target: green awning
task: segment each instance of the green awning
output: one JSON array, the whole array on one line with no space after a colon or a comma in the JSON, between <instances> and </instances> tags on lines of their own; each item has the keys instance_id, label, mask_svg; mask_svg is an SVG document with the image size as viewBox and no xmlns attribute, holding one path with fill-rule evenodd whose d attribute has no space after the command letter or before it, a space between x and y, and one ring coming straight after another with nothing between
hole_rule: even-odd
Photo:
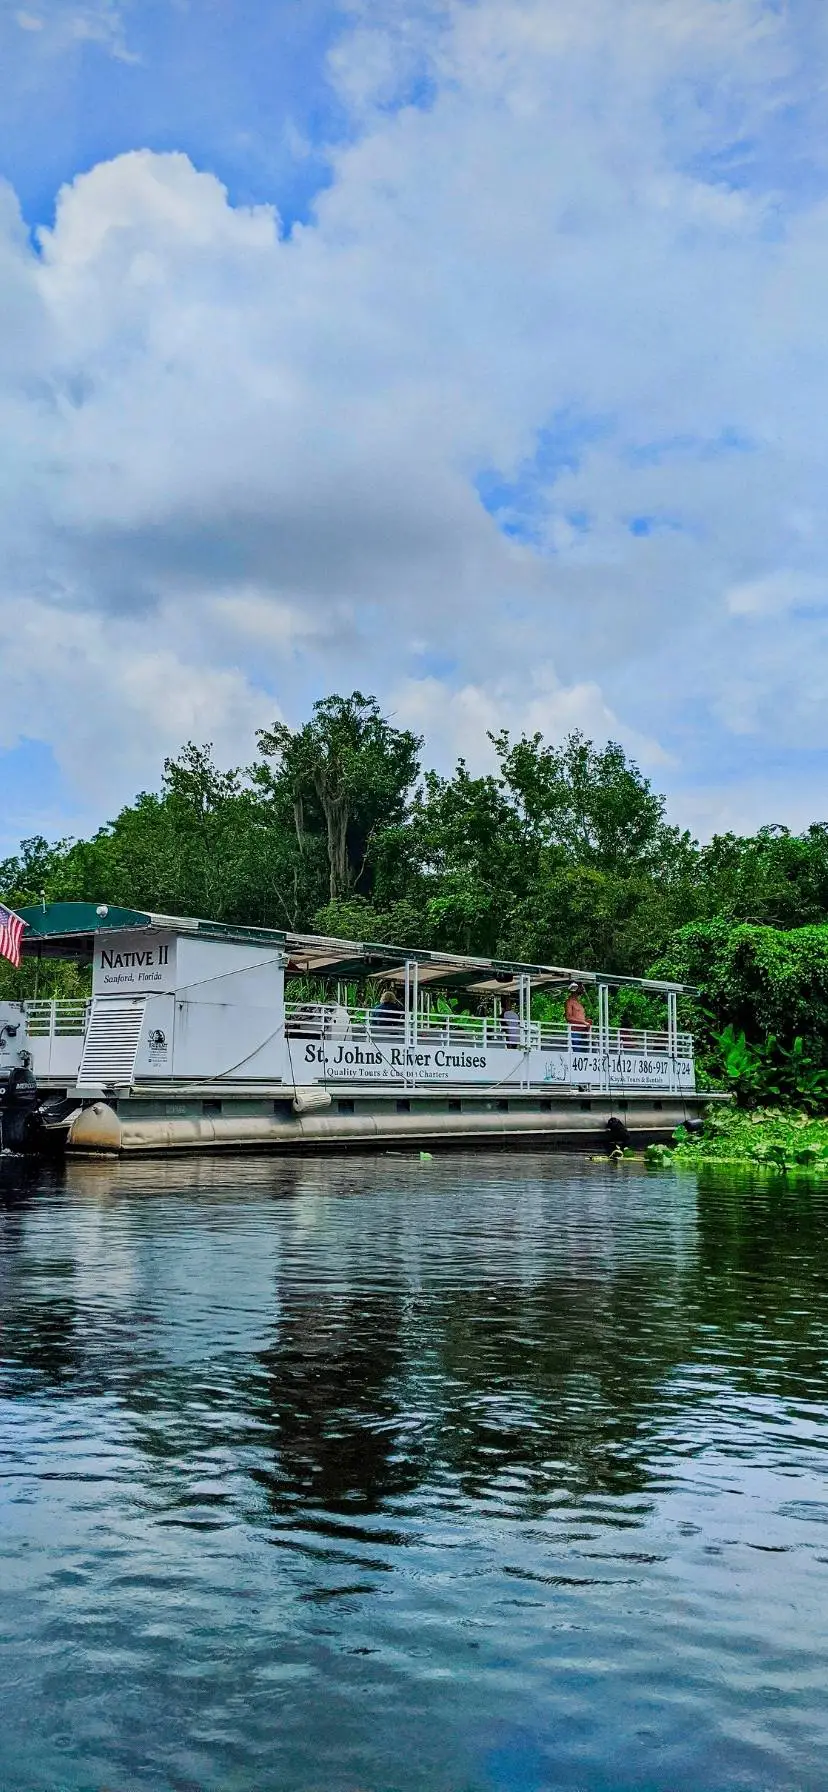
<instances>
[{"instance_id":1,"label":"green awning","mask_svg":"<svg viewBox=\"0 0 828 1792\"><path fill-rule=\"evenodd\" d=\"M146 912L112 905L83 902L53 902L23 907L16 911L27 925L23 936L22 949L24 957L70 959L83 965L92 962L95 934L103 930L144 928L152 925L152 917Z\"/></svg>"},{"instance_id":2,"label":"green awning","mask_svg":"<svg viewBox=\"0 0 828 1792\"><path fill-rule=\"evenodd\" d=\"M93 934L107 928L136 928L152 925L152 917L149 913L121 907L85 902L55 902L24 907L16 911L27 924L26 940L53 938L57 935Z\"/></svg>"}]
</instances>

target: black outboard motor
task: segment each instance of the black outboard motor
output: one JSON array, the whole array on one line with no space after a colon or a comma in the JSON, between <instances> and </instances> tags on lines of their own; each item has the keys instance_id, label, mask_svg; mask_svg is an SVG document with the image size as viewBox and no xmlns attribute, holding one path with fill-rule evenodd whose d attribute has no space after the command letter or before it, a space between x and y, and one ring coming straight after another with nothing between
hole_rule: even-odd
<instances>
[{"instance_id":1,"label":"black outboard motor","mask_svg":"<svg viewBox=\"0 0 828 1792\"><path fill-rule=\"evenodd\" d=\"M21 1152L34 1145L40 1129L39 1117L40 1095L36 1081L29 1068L20 1066L0 1067L0 1149Z\"/></svg>"},{"instance_id":2,"label":"black outboard motor","mask_svg":"<svg viewBox=\"0 0 828 1792\"><path fill-rule=\"evenodd\" d=\"M0 1004L0 1150L19 1152L32 1147L41 1129L38 1114L41 1098L31 1066L31 1056L28 1047L26 1011L22 1004L3 1000Z\"/></svg>"},{"instance_id":3,"label":"black outboard motor","mask_svg":"<svg viewBox=\"0 0 828 1792\"><path fill-rule=\"evenodd\" d=\"M607 1120L605 1130L609 1145L614 1148L625 1148L629 1143L629 1132L625 1123L618 1117L614 1115Z\"/></svg>"}]
</instances>

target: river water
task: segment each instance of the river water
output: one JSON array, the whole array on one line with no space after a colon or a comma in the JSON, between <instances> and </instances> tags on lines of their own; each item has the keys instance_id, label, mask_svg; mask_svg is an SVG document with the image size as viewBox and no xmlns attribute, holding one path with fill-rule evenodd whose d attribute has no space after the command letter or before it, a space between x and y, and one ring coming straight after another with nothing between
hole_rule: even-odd
<instances>
[{"instance_id":1,"label":"river water","mask_svg":"<svg viewBox=\"0 0 828 1792\"><path fill-rule=\"evenodd\" d=\"M193 1161L39 1169L0 1164L0 1651L0 1784L5 1792L158 1792L541 1792L547 1788L824 1788L828 1783L828 1197L823 1194L537 1156Z\"/></svg>"}]
</instances>

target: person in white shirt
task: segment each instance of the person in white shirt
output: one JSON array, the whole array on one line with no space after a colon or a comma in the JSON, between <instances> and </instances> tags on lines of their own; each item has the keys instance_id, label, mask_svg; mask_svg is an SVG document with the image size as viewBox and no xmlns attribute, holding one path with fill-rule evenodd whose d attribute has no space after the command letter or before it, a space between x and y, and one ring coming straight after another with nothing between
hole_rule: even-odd
<instances>
[{"instance_id":1,"label":"person in white shirt","mask_svg":"<svg viewBox=\"0 0 828 1792\"><path fill-rule=\"evenodd\" d=\"M520 1043L520 1022L518 1013L513 1003L509 1002L503 1007L501 1022L503 1032L510 1047L518 1047Z\"/></svg>"}]
</instances>

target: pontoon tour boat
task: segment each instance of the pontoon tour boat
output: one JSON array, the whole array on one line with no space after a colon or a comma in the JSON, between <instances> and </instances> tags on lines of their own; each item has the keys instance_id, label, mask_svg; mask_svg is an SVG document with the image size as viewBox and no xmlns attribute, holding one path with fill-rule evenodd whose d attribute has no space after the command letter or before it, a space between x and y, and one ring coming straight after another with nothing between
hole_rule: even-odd
<instances>
[{"instance_id":1,"label":"pontoon tour boat","mask_svg":"<svg viewBox=\"0 0 828 1792\"><path fill-rule=\"evenodd\" d=\"M91 994L86 999L0 1002L0 1123L5 1147L109 1155L247 1148L303 1151L496 1144L574 1148L669 1137L678 1123L695 1120L711 1097L696 1092L692 1035L678 1027L678 1001L696 993L680 984L549 965L534 965L164 916L102 904L58 903L25 909L24 955L42 962L68 958L91 971ZM614 993L632 987L659 1001L661 1024L645 1029L612 1024ZM542 994L565 998L572 985L589 994L595 1020L537 1019L559 1004L536 1000Z\"/></svg>"}]
</instances>

